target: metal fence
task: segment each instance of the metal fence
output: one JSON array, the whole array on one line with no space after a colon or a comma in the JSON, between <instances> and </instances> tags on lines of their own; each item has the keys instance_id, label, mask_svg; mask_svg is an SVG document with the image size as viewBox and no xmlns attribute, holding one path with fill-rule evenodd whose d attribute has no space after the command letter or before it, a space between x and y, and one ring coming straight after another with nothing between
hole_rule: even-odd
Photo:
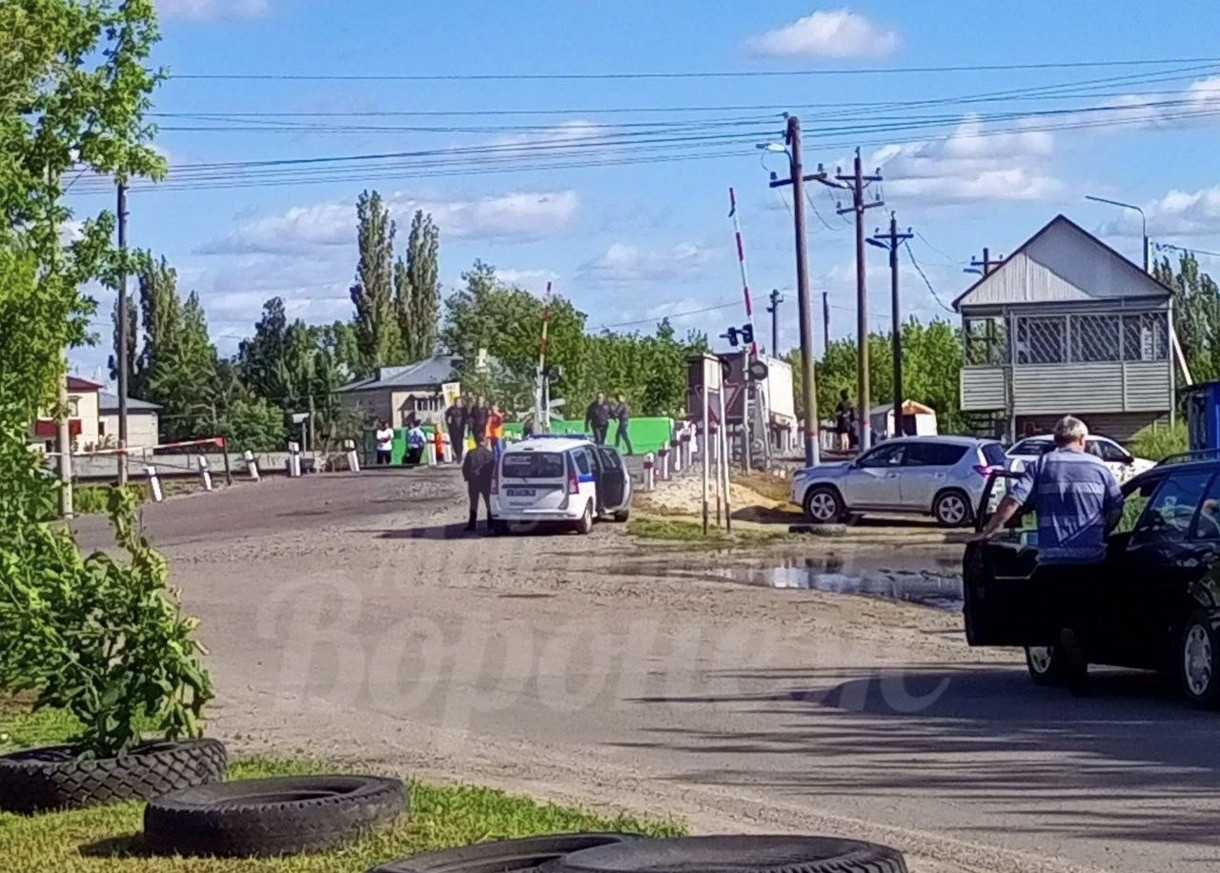
<instances>
[{"instance_id":1,"label":"metal fence","mask_svg":"<svg viewBox=\"0 0 1220 873\"><path fill-rule=\"evenodd\" d=\"M1036 365L1111 362L1154 362L1167 360L1168 354L1168 321L1166 312L1145 312L1130 314L1086 314L1019 316L1009 320L999 316L966 319L964 325L965 363L972 366Z\"/></svg>"}]
</instances>

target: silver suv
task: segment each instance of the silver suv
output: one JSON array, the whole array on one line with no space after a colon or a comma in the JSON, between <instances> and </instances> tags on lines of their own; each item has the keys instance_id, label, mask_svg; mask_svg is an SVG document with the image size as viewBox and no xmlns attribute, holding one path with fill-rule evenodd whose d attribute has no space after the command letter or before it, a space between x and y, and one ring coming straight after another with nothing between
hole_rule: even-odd
<instances>
[{"instance_id":1,"label":"silver suv","mask_svg":"<svg viewBox=\"0 0 1220 873\"><path fill-rule=\"evenodd\" d=\"M850 462L821 464L798 471L792 479L791 501L802 507L809 520L820 525L840 521L851 513L931 514L942 527L958 527L970 524L992 469L1008 469L1010 460L999 442L958 436L899 437L882 443Z\"/></svg>"}]
</instances>

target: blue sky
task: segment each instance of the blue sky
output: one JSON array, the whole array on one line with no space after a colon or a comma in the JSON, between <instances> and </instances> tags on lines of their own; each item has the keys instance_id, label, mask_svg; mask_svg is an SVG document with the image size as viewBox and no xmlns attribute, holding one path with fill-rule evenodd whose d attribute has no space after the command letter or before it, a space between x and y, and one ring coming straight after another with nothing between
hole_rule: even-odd
<instances>
[{"instance_id":1,"label":"blue sky","mask_svg":"<svg viewBox=\"0 0 1220 873\"><path fill-rule=\"evenodd\" d=\"M768 189L768 169L786 172L784 155L763 155L754 145L781 136L784 109L803 118L806 165L847 166L859 145L868 171L881 166L886 207L868 213L869 232L893 211L918 233L910 248L936 295L903 254L904 310L924 318L951 317L942 307L970 283L962 268L987 245L994 254L1010 251L1061 211L1138 261L1138 216L1083 200L1090 193L1143 205L1154 241L1220 251L1220 153L1208 146L1220 114L1220 62L1197 36L1220 27L1220 6L1206 1L1176 3L1172 18L1156 5L1122 0L1000 4L966 0L820 6L806 1L466 0L443 4L341 0L160 0L164 36L155 57L173 76L155 94L158 143L172 164L167 182L130 193L129 243L165 256L179 270L181 291L199 291L222 354L249 333L265 298L283 296L292 314L317 323L345 316L356 257L354 200L365 187L382 191L405 230L415 207L431 211L441 230L441 276L450 290L477 257L539 294L548 280L589 315L589 325L648 330L660 317L716 335L743 317L727 190L736 187L760 338L771 335L763 299L772 287L782 290L781 348L797 343L790 193ZM832 336L855 332L854 234L834 212L837 193L812 185L808 235L816 333L821 334L820 293L830 294ZM870 326L884 329L889 311L885 253L868 249ZM98 378L108 353L110 299L99 293L102 346L73 352L77 373ZM102 179L75 185L72 203L81 216L112 205L113 192ZM405 152L400 158L277 166L197 167ZM251 75L310 76L316 79L207 78Z\"/></svg>"}]
</instances>

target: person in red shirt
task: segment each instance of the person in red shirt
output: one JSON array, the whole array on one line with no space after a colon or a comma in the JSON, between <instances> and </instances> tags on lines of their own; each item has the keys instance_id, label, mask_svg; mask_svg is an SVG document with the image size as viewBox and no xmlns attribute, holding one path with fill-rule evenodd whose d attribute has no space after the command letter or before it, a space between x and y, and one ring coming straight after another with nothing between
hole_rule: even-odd
<instances>
[{"instance_id":1,"label":"person in red shirt","mask_svg":"<svg viewBox=\"0 0 1220 873\"><path fill-rule=\"evenodd\" d=\"M493 451L497 459L503 453L504 417L498 405L493 403L487 422L487 434Z\"/></svg>"}]
</instances>

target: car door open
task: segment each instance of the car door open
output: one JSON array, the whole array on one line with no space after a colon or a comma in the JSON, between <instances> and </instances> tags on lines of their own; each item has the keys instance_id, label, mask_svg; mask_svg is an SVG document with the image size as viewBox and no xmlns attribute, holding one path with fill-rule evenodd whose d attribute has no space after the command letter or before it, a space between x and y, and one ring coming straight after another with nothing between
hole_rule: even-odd
<instances>
[{"instance_id":1,"label":"car door open","mask_svg":"<svg viewBox=\"0 0 1220 873\"><path fill-rule=\"evenodd\" d=\"M609 447L601 446L597 448L602 464L602 470L599 488L603 508L607 511L611 511L622 508L626 501L626 491L627 485L624 465L617 451Z\"/></svg>"}]
</instances>

